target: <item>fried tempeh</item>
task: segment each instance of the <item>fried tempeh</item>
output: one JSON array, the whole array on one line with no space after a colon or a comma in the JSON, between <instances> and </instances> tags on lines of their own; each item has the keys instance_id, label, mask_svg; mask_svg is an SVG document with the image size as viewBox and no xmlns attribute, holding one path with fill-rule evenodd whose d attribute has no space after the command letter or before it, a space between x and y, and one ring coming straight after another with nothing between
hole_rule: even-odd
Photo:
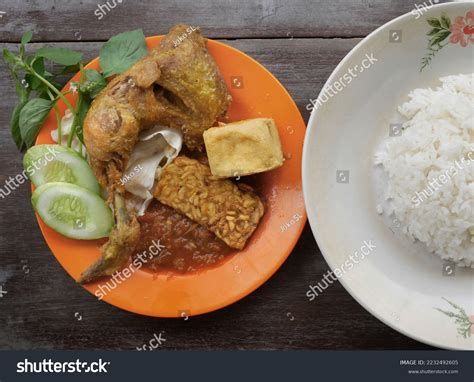
<instances>
[{"instance_id":1,"label":"fried tempeh","mask_svg":"<svg viewBox=\"0 0 474 382\"><path fill-rule=\"evenodd\" d=\"M212 175L208 166L202 164L196 160L183 156L179 156L164 169L157 184L154 195L160 202L177 210L199 224L205 226L219 238L232 248L242 249L256 228L264 212L264 207L259 197L254 193L250 187L242 184L236 185L229 180L216 178Z\"/></svg>"}]
</instances>

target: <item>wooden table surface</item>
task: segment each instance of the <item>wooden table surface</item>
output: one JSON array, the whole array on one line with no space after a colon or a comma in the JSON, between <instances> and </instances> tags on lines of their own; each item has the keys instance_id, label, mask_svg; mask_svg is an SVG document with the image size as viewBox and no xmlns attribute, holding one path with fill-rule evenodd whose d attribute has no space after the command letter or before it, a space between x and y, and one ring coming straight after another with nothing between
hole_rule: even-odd
<instances>
[{"instance_id":1,"label":"wooden table surface","mask_svg":"<svg viewBox=\"0 0 474 382\"><path fill-rule=\"evenodd\" d=\"M248 297L222 310L187 320L149 318L126 312L102 302L77 285L61 267L49 250L38 228L30 202L30 189L26 183L4 199L0 200L0 284L8 294L0 294L0 349L134 349L162 331L166 341L162 348L176 349L429 349L429 347L401 335L373 317L352 298L338 282L311 303L305 295L309 285L317 282L328 269L307 223L299 241L289 259L269 281ZM179 22L200 26L205 36L220 40L241 50L257 60L270 70L290 92L307 122L309 114L305 107L310 98L315 98L326 80L340 60L366 35L386 22L413 9L414 3L408 0L256 0L247 1L145 0L138 1L122 0L100 20L94 13L106 1L88 0L77 1L36 0L24 1L4 0L0 6L0 47L15 48L23 31L34 31L34 47L45 45L65 47L84 52L86 60L97 56L101 44L111 36L123 31L142 28L146 35L164 34L173 25ZM18 153L10 137L9 117L17 98L4 61L0 65L0 81L3 93L0 102L0 187L8 177L22 172L22 155Z\"/></svg>"}]
</instances>

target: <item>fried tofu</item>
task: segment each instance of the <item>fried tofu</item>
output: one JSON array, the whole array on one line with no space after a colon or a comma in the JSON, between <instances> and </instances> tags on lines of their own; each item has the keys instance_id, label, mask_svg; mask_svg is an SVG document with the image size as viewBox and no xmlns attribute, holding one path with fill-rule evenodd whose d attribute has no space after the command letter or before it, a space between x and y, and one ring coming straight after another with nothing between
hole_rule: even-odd
<instances>
[{"instance_id":1,"label":"fried tofu","mask_svg":"<svg viewBox=\"0 0 474 382\"><path fill-rule=\"evenodd\" d=\"M242 249L256 228L264 212L263 203L250 187L242 184L237 185L226 179L220 179L212 175L209 167L196 160L183 156L178 156L172 163L165 167L156 185L154 195L161 203L173 208L199 224L204 226L226 243L231 248Z\"/></svg>"},{"instance_id":2,"label":"fried tofu","mask_svg":"<svg viewBox=\"0 0 474 382\"><path fill-rule=\"evenodd\" d=\"M271 170L281 166L284 160L281 144L277 128L273 119L265 118L256 118L232 123L217 127L211 128L204 132L204 140L209 161L210 168L213 175L224 178L249 175L263 172Z\"/></svg>"}]
</instances>

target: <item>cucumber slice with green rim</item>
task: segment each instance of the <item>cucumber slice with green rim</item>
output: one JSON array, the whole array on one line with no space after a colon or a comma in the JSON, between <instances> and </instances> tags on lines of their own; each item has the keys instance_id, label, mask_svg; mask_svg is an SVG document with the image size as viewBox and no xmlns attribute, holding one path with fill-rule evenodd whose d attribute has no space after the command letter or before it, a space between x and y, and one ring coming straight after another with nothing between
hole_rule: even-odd
<instances>
[{"instance_id":1,"label":"cucumber slice with green rim","mask_svg":"<svg viewBox=\"0 0 474 382\"><path fill-rule=\"evenodd\" d=\"M74 184L86 188L95 193L100 194L100 187L88 163L78 154L73 150L60 145L48 144L32 146L26 153L23 160L23 164L25 171L33 183L37 187L50 182L64 182Z\"/></svg>"},{"instance_id":2,"label":"cucumber slice with green rim","mask_svg":"<svg viewBox=\"0 0 474 382\"><path fill-rule=\"evenodd\" d=\"M114 224L114 219L111 209L106 205L105 201L96 194L86 189L73 184L61 182L44 183L35 190L32 196L32 203L34 208L46 225L65 236L70 238L84 240L89 240L101 238L108 236Z\"/></svg>"}]
</instances>

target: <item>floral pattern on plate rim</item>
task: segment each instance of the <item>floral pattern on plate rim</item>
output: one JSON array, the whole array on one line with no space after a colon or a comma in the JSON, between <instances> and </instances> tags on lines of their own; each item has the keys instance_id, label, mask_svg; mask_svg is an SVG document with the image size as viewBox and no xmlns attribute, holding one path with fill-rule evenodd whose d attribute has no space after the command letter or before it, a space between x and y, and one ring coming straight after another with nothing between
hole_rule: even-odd
<instances>
[{"instance_id":1,"label":"floral pattern on plate rim","mask_svg":"<svg viewBox=\"0 0 474 382\"><path fill-rule=\"evenodd\" d=\"M435 54L448 44L459 44L464 47L474 43L474 9L467 12L465 16L456 16L453 23L448 16L443 15L439 18L432 17L427 19L427 23L433 28L427 33L428 39L428 53L423 57L420 72L429 65ZM445 40L449 37L448 41Z\"/></svg>"},{"instance_id":2,"label":"floral pattern on plate rim","mask_svg":"<svg viewBox=\"0 0 474 382\"><path fill-rule=\"evenodd\" d=\"M445 298L442 299L450 304L454 311L449 311L438 308L435 309L449 317L455 319L455 323L457 326L457 330L460 335L466 339L471 336L474 332L474 315L468 316L464 309L458 305L452 302Z\"/></svg>"}]
</instances>

